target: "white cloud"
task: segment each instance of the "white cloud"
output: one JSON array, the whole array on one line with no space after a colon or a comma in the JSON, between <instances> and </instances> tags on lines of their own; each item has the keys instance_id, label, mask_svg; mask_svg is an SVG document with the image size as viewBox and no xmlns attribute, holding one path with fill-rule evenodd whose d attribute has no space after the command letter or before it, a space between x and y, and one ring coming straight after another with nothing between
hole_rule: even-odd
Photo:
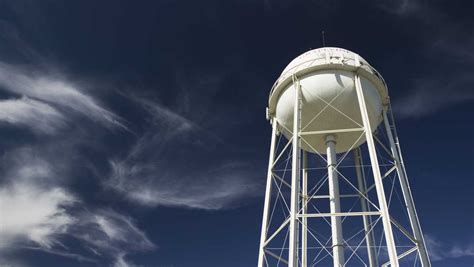
<instances>
[{"instance_id":1,"label":"white cloud","mask_svg":"<svg viewBox=\"0 0 474 267\"><path fill-rule=\"evenodd\" d=\"M66 118L56 109L50 105L27 97L23 97L19 99L0 100L0 122L8 123L13 125L17 125L30 128L33 131L37 133L48 134L53 134L66 125Z\"/></svg>"},{"instance_id":2,"label":"white cloud","mask_svg":"<svg viewBox=\"0 0 474 267\"><path fill-rule=\"evenodd\" d=\"M449 259L465 257L470 257L474 259L474 242L467 245L463 245L457 244L454 245L445 243L441 241L433 236L429 235L425 235L425 240L429 254L431 260L434 261L449 260Z\"/></svg>"},{"instance_id":3,"label":"white cloud","mask_svg":"<svg viewBox=\"0 0 474 267\"><path fill-rule=\"evenodd\" d=\"M59 185L57 166L38 155L38 151L30 147L23 147L10 152L5 155L6 160L2 162L3 181L0 190L0 254L19 249L27 249L36 250L64 257L74 258L80 261L114 262L118 257L125 257L128 253L144 251L154 249L155 245L150 241L144 232L139 229L131 218L114 211L97 209L85 209L88 207L67 190ZM78 241L85 249L72 249L67 246L70 240Z\"/></svg>"},{"instance_id":4,"label":"white cloud","mask_svg":"<svg viewBox=\"0 0 474 267\"><path fill-rule=\"evenodd\" d=\"M57 160L52 158L48 149L41 146L36 146L24 145L26 146L17 147L4 153L4 156L0 164L3 175L2 180L4 180L5 184L14 183L25 184L25 186L36 186L43 185L43 187L54 187L58 185L59 181L63 180L59 170L68 165L68 160L60 156Z\"/></svg>"},{"instance_id":5,"label":"white cloud","mask_svg":"<svg viewBox=\"0 0 474 267\"><path fill-rule=\"evenodd\" d=\"M56 238L58 234L66 233L68 226L74 222L74 218L67 214L65 207L73 205L75 198L60 188L52 188L46 189L37 187L31 184L22 182L3 187L0 191L0 249L5 248L9 246L16 241L21 240L31 241L45 248L50 248L59 242Z\"/></svg>"},{"instance_id":6,"label":"white cloud","mask_svg":"<svg viewBox=\"0 0 474 267\"><path fill-rule=\"evenodd\" d=\"M107 236L108 238L113 239L119 239L119 240L123 239L123 236L121 232L105 217L100 215L96 215L95 218L95 222L99 227Z\"/></svg>"},{"instance_id":7,"label":"white cloud","mask_svg":"<svg viewBox=\"0 0 474 267\"><path fill-rule=\"evenodd\" d=\"M77 136L69 135L59 138L43 140L39 143L18 146L4 152L0 165L2 173L0 177L0 256L0 264L9 264L15 262L16 256L7 257L14 254L19 250L35 250L59 256L72 258L82 261L104 262L109 265L119 258L124 258L128 253L154 249L154 245L134 223L132 219L117 212L93 209L86 210L88 205L82 202L65 189L73 175L73 168L77 166L80 155L74 153L77 144L82 142ZM109 126L118 126L115 115L96 105L93 99L66 85L55 87L50 83L34 79L27 75L4 71L0 62L0 88L23 95L20 99L0 100L0 122L24 126L38 133L54 133L71 120L70 108L91 118L99 120ZM81 244L83 248L69 247L70 241Z\"/></svg>"},{"instance_id":8,"label":"white cloud","mask_svg":"<svg viewBox=\"0 0 474 267\"><path fill-rule=\"evenodd\" d=\"M3 89L19 95L23 95L43 101L47 103L58 105L64 108L73 110L93 120L104 124L107 126L117 126L125 128L118 116L104 108L93 98L80 90L76 84L63 79L59 75L45 74L41 74L38 72L28 71L19 67L0 62L0 87Z\"/></svg>"},{"instance_id":9,"label":"white cloud","mask_svg":"<svg viewBox=\"0 0 474 267\"><path fill-rule=\"evenodd\" d=\"M133 266L133 264L131 264L125 260L124 255L119 255L116 260L114 264L114 267L126 267Z\"/></svg>"},{"instance_id":10,"label":"white cloud","mask_svg":"<svg viewBox=\"0 0 474 267\"><path fill-rule=\"evenodd\" d=\"M0 252L10 251L16 248L33 249L60 256L73 258L83 261L93 261L106 259L125 263L124 256L131 252L147 251L155 248L154 244L149 240L145 233L136 226L131 218L110 210L78 211L80 202L63 188L44 188L32 183L16 183L0 189ZM77 240L91 253L87 254L70 252L64 241L71 239Z\"/></svg>"}]
</instances>

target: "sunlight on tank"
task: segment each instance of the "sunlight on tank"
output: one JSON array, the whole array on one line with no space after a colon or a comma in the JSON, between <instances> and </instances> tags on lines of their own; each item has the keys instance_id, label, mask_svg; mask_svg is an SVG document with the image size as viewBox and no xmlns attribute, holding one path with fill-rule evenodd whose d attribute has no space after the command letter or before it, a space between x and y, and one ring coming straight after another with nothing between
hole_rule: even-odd
<instances>
[{"instance_id":1,"label":"sunlight on tank","mask_svg":"<svg viewBox=\"0 0 474 267\"><path fill-rule=\"evenodd\" d=\"M357 96L354 81L354 70L357 70L361 77L361 81L368 112L370 123L374 130L381 123L383 104L388 103L387 88L383 79L363 58L359 56L360 66L358 71L356 65L356 54L345 49L325 47L309 51L295 58L284 70L275 84L271 92L269 102L269 113L274 116L281 126L280 130L286 138L290 139L292 135L295 92L295 83L292 76L296 73L301 86L302 100L301 128L303 132L358 128L363 125L357 100ZM365 142L365 136L360 137L360 132L355 131L336 134L337 140L337 153L344 152L359 146ZM326 141L324 135L310 135L305 137L301 144L301 148L310 152L316 151L321 154L326 154Z\"/></svg>"}]
</instances>

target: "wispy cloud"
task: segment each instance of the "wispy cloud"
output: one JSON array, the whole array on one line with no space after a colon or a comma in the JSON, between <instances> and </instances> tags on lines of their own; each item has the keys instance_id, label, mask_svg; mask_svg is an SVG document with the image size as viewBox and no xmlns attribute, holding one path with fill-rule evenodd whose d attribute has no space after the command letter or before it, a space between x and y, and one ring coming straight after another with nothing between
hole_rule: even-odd
<instances>
[{"instance_id":1,"label":"wispy cloud","mask_svg":"<svg viewBox=\"0 0 474 267\"><path fill-rule=\"evenodd\" d=\"M218 151L224 145L214 136L209 134L190 120L156 103L146 102L146 107L151 113L153 124L136 142L126 157L122 159L114 159L110 161L111 171L109 179L105 182L105 186L121 193L128 199L144 205L153 206L170 206L214 210L238 206L243 199L256 197L260 184L251 165L240 160L232 160L225 156L217 160L214 158L225 151Z\"/></svg>"},{"instance_id":2,"label":"wispy cloud","mask_svg":"<svg viewBox=\"0 0 474 267\"><path fill-rule=\"evenodd\" d=\"M49 104L26 97L16 99L0 100L0 121L6 123L23 127L30 128L33 132L41 134L55 134L60 129L65 127L66 123L66 118L56 109Z\"/></svg>"},{"instance_id":3,"label":"wispy cloud","mask_svg":"<svg viewBox=\"0 0 474 267\"><path fill-rule=\"evenodd\" d=\"M467 245L463 245L455 244L454 245L445 243L434 237L430 235L426 235L425 238L426 243L429 254L432 261L439 261L452 259L457 258L465 257L469 257L474 259L474 242Z\"/></svg>"},{"instance_id":4,"label":"wispy cloud","mask_svg":"<svg viewBox=\"0 0 474 267\"><path fill-rule=\"evenodd\" d=\"M80 261L91 261L111 263L133 252L147 251L155 248L154 244L149 240L145 233L136 226L133 219L118 212L109 209L89 208L87 204L81 201L80 197L66 189L64 181L60 178L62 171L51 160L49 156L41 157L41 148L26 146L6 153L3 158L0 194L0 255L16 249L24 249L37 250L47 253L76 259ZM72 248L67 245L71 240L82 245L83 249Z\"/></svg>"},{"instance_id":5,"label":"wispy cloud","mask_svg":"<svg viewBox=\"0 0 474 267\"><path fill-rule=\"evenodd\" d=\"M29 70L25 68L5 63L0 62L0 88L15 94L27 96L46 103L56 105L66 110L71 110L81 114L89 118L94 121L102 123L106 126L111 127L119 127L126 128L123 124L121 118L103 107L92 97L83 92L77 85L63 78L59 75L55 75L42 72L39 70Z\"/></svg>"},{"instance_id":6,"label":"wispy cloud","mask_svg":"<svg viewBox=\"0 0 474 267\"><path fill-rule=\"evenodd\" d=\"M46 187L50 187L63 186L71 177L71 165L78 160L68 156L74 154L74 149L56 140L49 142L41 142L41 144L32 144L17 146L3 153L0 163L0 169L2 173L0 180L5 186L14 182L20 183L32 183Z\"/></svg>"},{"instance_id":7,"label":"wispy cloud","mask_svg":"<svg viewBox=\"0 0 474 267\"><path fill-rule=\"evenodd\" d=\"M438 37L438 39L434 40L432 44L432 49L441 52L440 54L448 57L452 60L455 65L466 63L469 65L474 61L474 36L467 36L461 31L463 30L462 25L453 25L449 29L443 31L441 36Z\"/></svg>"},{"instance_id":8,"label":"wispy cloud","mask_svg":"<svg viewBox=\"0 0 474 267\"><path fill-rule=\"evenodd\" d=\"M15 257L11 258L4 256L13 251L28 249L83 261L102 262L109 265L119 261L126 263L125 258L129 253L154 249L155 245L149 240L145 233L138 228L132 219L118 212L109 209L91 208L79 196L66 189L74 176L73 171L82 155L75 153L78 144L84 144L79 132L59 136L73 124L80 128L90 126L83 123L88 120L110 129L122 128L127 129L122 119L110 110L87 91L89 83L81 81L68 79L59 72L51 72L47 64L18 65L0 62L0 89L7 98L0 100L0 124L8 124L31 130L37 134L56 135L55 139L42 140L38 143L32 142L19 146L12 146L3 155L1 163L0 190L0 253L5 260L1 260L0 264L15 262ZM24 44L22 54L28 57L36 53L28 47L12 29L5 30L5 24L0 23L0 37L6 32L9 38L12 34L19 39L12 41ZM82 248L69 246L70 242L81 244Z\"/></svg>"},{"instance_id":9,"label":"wispy cloud","mask_svg":"<svg viewBox=\"0 0 474 267\"><path fill-rule=\"evenodd\" d=\"M125 267L134 266L134 264L129 263L131 262L126 261L124 256L126 255L119 255L114 263L114 267Z\"/></svg>"},{"instance_id":10,"label":"wispy cloud","mask_svg":"<svg viewBox=\"0 0 474 267\"><path fill-rule=\"evenodd\" d=\"M60 256L75 258L82 261L97 261L105 259L112 261L123 259L129 253L154 249L155 245L149 240L145 233L136 226L131 218L111 210L101 210L89 211L78 209L81 203L67 191L61 188L43 188L33 183L19 183L4 187L0 191L0 252L8 251L16 247L39 250ZM64 241L74 239L80 242L89 253L71 252Z\"/></svg>"},{"instance_id":11,"label":"wispy cloud","mask_svg":"<svg viewBox=\"0 0 474 267\"><path fill-rule=\"evenodd\" d=\"M15 258L10 256L0 255L0 266L5 267L30 267L30 266L23 262L23 260Z\"/></svg>"},{"instance_id":12,"label":"wispy cloud","mask_svg":"<svg viewBox=\"0 0 474 267\"><path fill-rule=\"evenodd\" d=\"M418 118L433 114L444 109L460 104L474 100L474 78L472 78L472 67L474 63L474 38L465 35L465 29L474 27L469 22L461 23L434 6L418 0L396 0L394 1L376 1L376 6L401 19L409 19L418 23L412 23L413 27L420 27L419 40L422 46L418 55L421 61L427 59L427 69L431 67L428 62L435 62L439 67L425 74L421 74L413 80L411 89L406 95L394 102L394 110L402 117Z\"/></svg>"},{"instance_id":13,"label":"wispy cloud","mask_svg":"<svg viewBox=\"0 0 474 267\"><path fill-rule=\"evenodd\" d=\"M109 257L113 261L117 261L121 260L125 263L124 258L127 254L134 252L140 252L155 249L156 247L148 238L145 233L136 226L133 219L111 210L97 210L93 212L81 212L76 217L78 221L73 225L68 228L70 235L83 243L86 248L93 252L94 256L105 257Z\"/></svg>"},{"instance_id":14,"label":"wispy cloud","mask_svg":"<svg viewBox=\"0 0 474 267\"><path fill-rule=\"evenodd\" d=\"M18 29L15 25L5 20L0 19L0 36L1 42L0 47L0 51L4 49L9 53L2 53L2 60L11 57L18 57L25 58L37 61L40 61L44 58L23 39L22 33Z\"/></svg>"},{"instance_id":15,"label":"wispy cloud","mask_svg":"<svg viewBox=\"0 0 474 267\"><path fill-rule=\"evenodd\" d=\"M386 11L386 12L398 15L410 15L414 12L419 8L419 5L417 0L392 0L390 1L373 1L378 7Z\"/></svg>"},{"instance_id":16,"label":"wispy cloud","mask_svg":"<svg viewBox=\"0 0 474 267\"><path fill-rule=\"evenodd\" d=\"M90 93L92 85L81 77L74 76L73 78L62 71L57 64L53 64L25 39L29 35L25 35L19 27L4 20L0 19L0 52L7 51L7 53L2 53L2 59L0 63L0 90L15 95L19 98L25 95L30 101L35 101L35 108L44 108L48 106L64 117L69 117L69 113L74 112L110 128L118 127L125 129L124 120L109 109ZM21 16L43 18L39 7L35 4L29 2L27 12L23 4L18 6L12 3L6 5L19 13L15 14ZM46 131L51 134L51 129L36 129L35 130ZM26 25L28 29L39 25Z\"/></svg>"},{"instance_id":17,"label":"wispy cloud","mask_svg":"<svg viewBox=\"0 0 474 267\"><path fill-rule=\"evenodd\" d=\"M446 80L440 81L435 78L431 79L421 79L415 82L414 90L409 95L397 100L394 110L397 114L403 117L417 118L432 114L443 109L457 104L461 104L470 101L474 101L474 78L470 73L461 77L461 76L453 80ZM441 90L433 89L438 87L443 89Z\"/></svg>"},{"instance_id":18,"label":"wispy cloud","mask_svg":"<svg viewBox=\"0 0 474 267\"><path fill-rule=\"evenodd\" d=\"M244 198L248 197L251 198L256 196L259 188L255 175L250 171L251 166L243 164L224 164L216 169L208 168L201 170L183 169L178 164L171 166L164 164L153 166L153 162L144 162L127 165L126 163L112 162L112 174L110 179L107 183L108 186L122 193L129 199L141 204L151 206L164 206L194 208L212 210L216 210L240 205Z\"/></svg>"}]
</instances>

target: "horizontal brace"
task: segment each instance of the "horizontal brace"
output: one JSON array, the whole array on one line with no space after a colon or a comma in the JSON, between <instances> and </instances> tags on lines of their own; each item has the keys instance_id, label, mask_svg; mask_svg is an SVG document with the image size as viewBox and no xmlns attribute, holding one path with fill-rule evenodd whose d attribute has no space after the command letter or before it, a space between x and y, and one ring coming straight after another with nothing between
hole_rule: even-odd
<instances>
[{"instance_id":1,"label":"horizontal brace","mask_svg":"<svg viewBox=\"0 0 474 267\"><path fill-rule=\"evenodd\" d=\"M356 197L360 197L360 194L344 194L346 195L341 195L338 197L345 198ZM317 195L319 196L314 196L310 198L312 199L326 199L331 197L328 195Z\"/></svg>"},{"instance_id":2,"label":"horizontal brace","mask_svg":"<svg viewBox=\"0 0 474 267\"><path fill-rule=\"evenodd\" d=\"M364 131L364 128L349 128L347 129L340 129L330 130L314 131L300 132L300 136L309 135L320 135L325 134L340 133L353 132Z\"/></svg>"},{"instance_id":3,"label":"horizontal brace","mask_svg":"<svg viewBox=\"0 0 474 267\"><path fill-rule=\"evenodd\" d=\"M336 217L353 216L367 216L382 215L380 214L382 213L373 211L374 212L350 212L330 213L326 213L306 214L299 214L298 217L301 218L305 218L303 217L310 218L326 217L330 217L334 216Z\"/></svg>"}]
</instances>

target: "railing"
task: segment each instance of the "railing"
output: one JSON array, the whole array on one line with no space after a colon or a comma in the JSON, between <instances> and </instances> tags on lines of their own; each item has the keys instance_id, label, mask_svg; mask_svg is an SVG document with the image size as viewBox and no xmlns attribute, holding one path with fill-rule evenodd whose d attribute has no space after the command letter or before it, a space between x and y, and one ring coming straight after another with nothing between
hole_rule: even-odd
<instances>
[{"instance_id":1,"label":"railing","mask_svg":"<svg viewBox=\"0 0 474 267\"><path fill-rule=\"evenodd\" d=\"M312 67L315 61L320 60L324 60L327 58L323 56L323 57L312 58L312 59L301 62L298 64L288 69L285 69L284 71L274 83L270 92L269 97L271 97L275 89L280 83L282 80L286 80L287 78L291 76L292 75L286 75L286 74L291 72L291 71L296 69L307 63L312 62L306 67ZM369 64L365 62L361 61L363 62L360 62L360 67L366 69L370 74L370 72L376 76L379 80L381 80L384 86L387 87L387 86L383 78L379 72ZM343 56L341 62L339 63L331 63L334 64L338 64L347 65L355 67L355 58L347 57ZM350 61L354 61L354 64L346 64ZM330 55L329 58L334 58L333 55ZM326 62L326 64L331 64L330 60L329 62Z\"/></svg>"}]
</instances>

